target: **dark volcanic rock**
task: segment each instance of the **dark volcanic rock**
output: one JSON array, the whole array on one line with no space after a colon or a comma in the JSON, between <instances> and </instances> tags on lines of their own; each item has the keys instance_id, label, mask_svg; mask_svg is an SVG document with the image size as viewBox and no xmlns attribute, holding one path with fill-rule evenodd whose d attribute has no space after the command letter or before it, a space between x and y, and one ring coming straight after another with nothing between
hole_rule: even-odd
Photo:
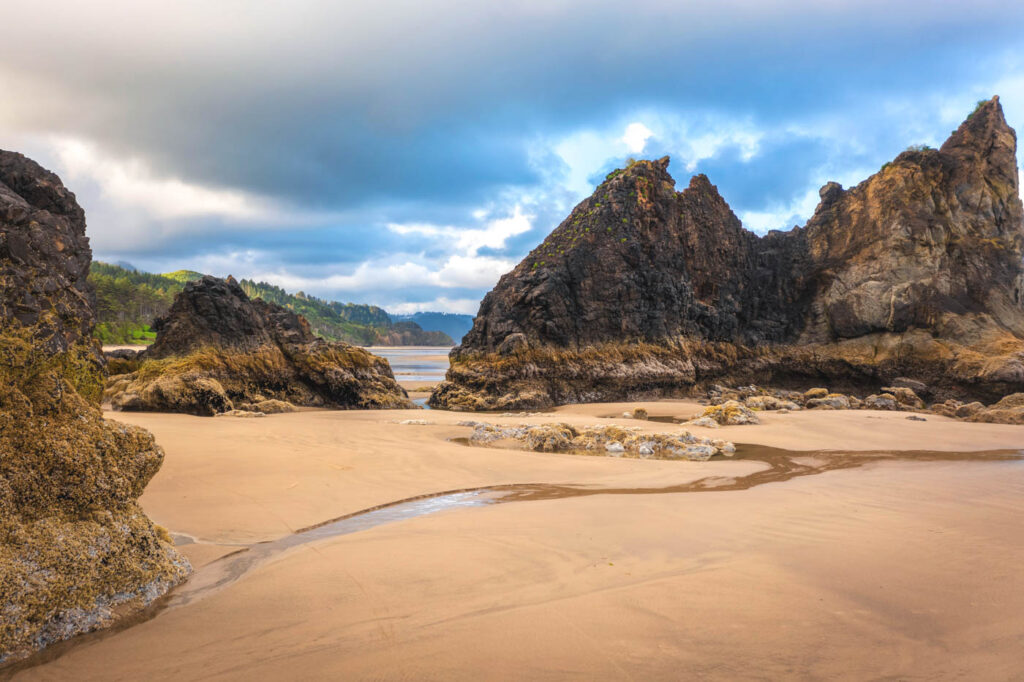
<instances>
[{"instance_id":1,"label":"dark volcanic rock","mask_svg":"<svg viewBox=\"0 0 1024 682\"><path fill-rule=\"evenodd\" d=\"M42 347L51 352L65 351L77 342L89 339L94 323L94 293L86 280L91 259L88 239L85 235L85 217L72 192L65 188L58 177L21 154L0 150L0 320L33 327Z\"/></svg>"},{"instance_id":2,"label":"dark volcanic rock","mask_svg":"<svg viewBox=\"0 0 1024 682\"><path fill-rule=\"evenodd\" d=\"M0 596L0 663L22 657L59 640L107 625L113 620L115 608L122 613L149 603L187 575L189 563L175 552L166 533L151 523L136 501L163 461L163 453L150 434L141 428L105 421L97 405L103 382L99 351L91 339L94 318L92 293L86 281L91 257L82 211L57 177L19 154L0 151Z\"/></svg>"},{"instance_id":3,"label":"dark volcanic rock","mask_svg":"<svg viewBox=\"0 0 1024 682\"><path fill-rule=\"evenodd\" d=\"M188 283L174 301L167 314L155 321L152 327L157 334L155 342L144 351L145 357L153 359L185 355L200 348L210 347L241 352L252 351L267 346L286 344L293 345L314 343L317 339L305 318L281 306L258 299L250 299L233 278L221 279L205 275L200 279Z\"/></svg>"},{"instance_id":4,"label":"dark volcanic rock","mask_svg":"<svg viewBox=\"0 0 1024 682\"><path fill-rule=\"evenodd\" d=\"M507 337L518 333L535 344L574 347L625 339L655 341L680 336L751 343L778 341L794 335L809 301L801 281L788 275L806 269L807 252L801 232L759 237L745 230L712 184L702 175L695 176L684 191L676 193L666 159L641 161L611 175L590 198L584 200L560 226L485 297L472 330L463 339L461 350L496 350Z\"/></svg>"},{"instance_id":5,"label":"dark volcanic rock","mask_svg":"<svg viewBox=\"0 0 1024 682\"><path fill-rule=\"evenodd\" d=\"M746 231L707 178L698 174L682 192L676 192L665 160L637 162L613 174L484 298L473 328L453 352L448 379L432 396L431 405L468 409L522 409L566 402L635 398L680 393L695 384L719 380L810 386L831 383L837 388L873 392L897 378L925 383L936 396L996 398L1024 387L1024 218L1018 191L1015 135L1003 117L997 97L981 105L939 150L908 151L849 191L832 182L821 189L821 203L805 227L761 236Z\"/></svg>"},{"instance_id":6,"label":"dark volcanic rock","mask_svg":"<svg viewBox=\"0 0 1024 682\"><path fill-rule=\"evenodd\" d=\"M387 361L361 348L338 342L327 342L313 335L305 318L277 304L249 298L233 278L221 279L207 276L186 285L165 316L155 321L156 341L137 358L137 369L128 374L111 376L105 395L116 410L167 411L211 415L233 410L235 405L259 404L268 400L285 401L294 405L345 408L411 408L407 395L395 380Z\"/></svg>"}]
</instances>

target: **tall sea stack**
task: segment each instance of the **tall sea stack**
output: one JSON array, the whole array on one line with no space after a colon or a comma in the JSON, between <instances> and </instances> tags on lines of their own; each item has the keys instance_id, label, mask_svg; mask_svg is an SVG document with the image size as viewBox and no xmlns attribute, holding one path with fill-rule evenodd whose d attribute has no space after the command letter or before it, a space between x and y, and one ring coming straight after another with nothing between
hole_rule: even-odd
<instances>
[{"instance_id":1,"label":"tall sea stack","mask_svg":"<svg viewBox=\"0 0 1024 682\"><path fill-rule=\"evenodd\" d=\"M681 395L704 383L736 381L795 386L828 384L838 389L873 391L901 376L928 383L936 397L993 399L1024 389L1024 218L1018 183L1015 137L996 97L980 104L940 149L911 148L851 190L830 182L821 189L821 202L805 227L759 236L745 229L712 183L700 174L680 193L667 172L668 160L640 161L614 173L484 298L472 329L451 353L451 369L431 398L431 405L456 409L525 409L564 403Z\"/></svg>"},{"instance_id":2,"label":"tall sea stack","mask_svg":"<svg viewBox=\"0 0 1024 682\"><path fill-rule=\"evenodd\" d=\"M0 663L21 658L56 641L110 624L115 606L121 612L150 603L190 573L189 563L174 550L166 531L154 526L136 502L162 462L164 453L144 429L104 420L98 405L104 380L101 356L91 337L94 321L94 294L86 280L91 259L83 211L58 177L20 154L0 150L0 596Z\"/></svg>"}]
</instances>

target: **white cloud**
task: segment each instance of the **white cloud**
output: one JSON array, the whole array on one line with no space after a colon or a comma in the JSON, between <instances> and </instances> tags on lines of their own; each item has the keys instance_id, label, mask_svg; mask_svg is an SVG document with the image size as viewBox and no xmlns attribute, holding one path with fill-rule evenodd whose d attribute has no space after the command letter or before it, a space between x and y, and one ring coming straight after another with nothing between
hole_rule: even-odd
<instances>
[{"instance_id":1,"label":"white cloud","mask_svg":"<svg viewBox=\"0 0 1024 682\"><path fill-rule=\"evenodd\" d=\"M755 232L762 233L775 229L780 230L789 230L794 225L787 223L796 216L801 218L798 222L803 222L812 214L820 200L818 189L809 191L801 197L786 206L779 205L773 206L761 211L743 211L739 216L744 227Z\"/></svg>"},{"instance_id":2,"label":"white cloud","mask_svg":"<svg viewBox=\"0 0 1024 682\"><path fill-rule=\"evenodd\" d=\"M425 312L442 311L474 315L479 311L480 300L473 298L452 299L442 296L429 301L395 303L382 305L387 311L396 314L410 314L418 312Z\"/></svg>"},{"instance_id":3,"label":"white cloud","mask_svg":"<svg viewBox=\"0 0 1024 682\"><path fill-rule=\"evenodd\" d=\"M370 260L362 262L350 274L338 274L321 277L311 277L296 275L283 270L253 273L252 278L280 286L290 291L323 291L328 290L352 292L371 291L398 291L423 287L452 288L491 288L501 276L516 264L511 260L482 256L452 255L439 265L432 267L413 260L394 261Z\"/></svg>"},{"instance_id":4,"label":"white cloud","mask_svg":"<svg viewBox=\"0 0 1024 682\"><path fill-rule=\"evenodd\" d=\"M463 252L470 256L475 256L481 248L499 249L504 247L507 240L532 229L532 216L524 215L520 206L516 205L511 216L489 221L482 229L468 229L451 226L442 226L426 223L388 223L387 228L392 232L402 235L418 235L436 238L450 242L452 250ZM479 210L473 213L481 219L486 213Z\"/></svg>"},{"instance_id":5,"label":"white cloud","mask_svg":"<svg viewBox=\"0 0 1024 682\"><path fill-rule=\"evenodd\" d=\"M627 126L621 141L624 142L631 152L637 154L641 153L645 148L647 140L655 134L641 122L633 122Z\"/></svg>"},{"instance_id":6,"label":"white cloud","mask_svg":"<svg viewBox=\"0 0 1024 682\"><path fill-rule=\"evenodd\" d=\"M647 151L651 140L656 140L658 150L664 150L671 154L675 169L681 166L692 173L701 161L715 156L727 147L737 147L742 161L750 161L759 153L761 142L767 132L744 117L725 117L719 114L706 112L666 113L652 108L633 112L623 132L622 120L605 128L580 130L557 139L544 139L536 141L533 156L543 161L548 156L543 152L551 152L563 162L566 171L556 180L579 199L588 195L594 190L593 175L608 166L609 162Z\"/></svg>"},{"instance_id":7,"label":"white cloud","mask_svg":"<svg viewBox=\"0 0 1024 682\"><path fill-rule=\"evenodd\" d=\"M453 255L433 277L435 286L447 287L492 288L502 274L511 270L516 265L515 261L490 257Z\"/></svg>"},{"instance_id":8,"label":"white cloud","mask_svg":"<svg viewBox=\"0 0 1024 682\"><path fill-rule=\"evenodd\" d=\"M117 159L103 153L94 145L79 139L63 137L52 137L50 142L66 182L86 178L96 182L104 199L123 206L139 208L156 219L184 218L208 216L244 222L269 220L284 213L276 205L264 199L241 191L209 188L175 178L159 178L139 159Z\"/></svg>"}]
</instances>

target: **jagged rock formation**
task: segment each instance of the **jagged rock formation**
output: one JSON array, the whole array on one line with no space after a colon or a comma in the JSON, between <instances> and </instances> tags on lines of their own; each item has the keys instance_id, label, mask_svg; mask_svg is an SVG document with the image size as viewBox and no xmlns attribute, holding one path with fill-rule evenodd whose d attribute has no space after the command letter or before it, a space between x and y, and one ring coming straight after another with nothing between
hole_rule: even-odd
<instances>
[{"instance_id":1,"label":"jagged rock formation","mask_svg":"<svg viewBox=\"0 0 1024 682\"><path fill-rule=\"evenodd\" d=\"M0 663L25 656L54 642L110 623L115 606L121 611L150 602L189 573L188 563L174 551L166 532L152 525L136 501L163 461L163 453L146 430L103 420L97 404L103 383L100 355L89 338L94 324L92 292L85 281L91 257L82 209L56 176L20 154L0 150L0 596Z\"/></svg>"},{"instance_id":2,"label":"jagged rock formation","mask_svg":"<svg viewBox=\"0 0 1024 682\"><path fill-rule=\"evenodd\" d=\"M235 280L205 276L186 285L165 316L155 321L156 341L133 361L138 367L131 373L111 376L105 393L115 410L166 411L210 415L231 411L238 405L257 404L273 398L296 405L342 408L403 408L412 406L404 390L397 384L387 361L360 348L339 342L328 342L313 335L305 318L277 304L249 298Z\"/></svg>"},{"instance_id":3,"label":"jagged rock formation","mask_svg":"<svg viewBox=\"0 0 1024 682\"><path fill-rule=\"evenodd\" d=\"M452 352L448 378L431 397L431 405L459 409L530 409L554 404L681 394L691 387L719 381L804 386L828 384L839 390L874 392L898 376L925 382L938 397L995 399L1024 387L1024 215L1018 191L1015 132L1005 122L997 97L978 107L940 149L909 150L849 191L832 182L821 189L821 203L805 227L759 236L745 230L706 176L696 175L685 190L676 193L666 159L638 162L613 174L484 298L472 329Z\"/></svg>"}]
</instances>

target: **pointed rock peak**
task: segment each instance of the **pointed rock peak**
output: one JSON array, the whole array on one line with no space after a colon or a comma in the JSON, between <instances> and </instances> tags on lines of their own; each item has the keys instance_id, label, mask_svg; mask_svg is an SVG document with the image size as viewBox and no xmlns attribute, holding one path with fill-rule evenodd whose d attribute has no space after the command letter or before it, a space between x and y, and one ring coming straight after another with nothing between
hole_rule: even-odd
<instances>
[{"instance_id":1,"label":"pointed rock peak","mask_svg":"<svg viewBox=\"0 0 1024 682\"><path fill-rule=\"evenodd\" d=\"M980 101L975 109L941 147L942 152L959 157L965 160L986 163L991 170L1016 179L1016 133L1006 122L998 95L991 99Z\"/></svg>"},{"instance_id":2,"label":"pointed rock peak","mask_svg":"<svg viewBox=\"0 0 1024 682\"><path fill-rule=\"evenodd\" d=\"M829 181L819 189L819 194L821 205L828 205L834 203L843 193L843 188L841 184L833 181Z\"/></svg>"},{"instance_id":3,"label":"pointed rock peak","mask_svg":"<svg viewBox=\"0 0 1024 682\"><path fill-rule=\"evenodd\" d=\"M694 189L704 191L709 191L717 193L717 187L713 185L705 174L702 173L692 176L689 184L688 189Z\"/></svg>"},{"instance_id":4,"label":"pointed rock peak","mask_svg":"<svg viewBox=\"0 0 1024 682\"><path fill-rule=\"evenodd\" d=\"M712 184L709 179L705 174L702 173L692 176L688 186L682 194L706 196L724 201L716 185Z\"/></svg>"},{"instance_id":5,"label":"pointed rock peak","mask_svg":"<svg viewBox=\"0 0 1024 682\"><path fill-rule=\"evenodd\" d=\"M624 168L614 170L606 176L606 180L611 180L620 177L634 177L639 175L656 176L660 176L664 179L672 180L667 172L667 168L670 161L670 157L666 156L656 160L630 160Z\"/></svg>"}]
</instances>

